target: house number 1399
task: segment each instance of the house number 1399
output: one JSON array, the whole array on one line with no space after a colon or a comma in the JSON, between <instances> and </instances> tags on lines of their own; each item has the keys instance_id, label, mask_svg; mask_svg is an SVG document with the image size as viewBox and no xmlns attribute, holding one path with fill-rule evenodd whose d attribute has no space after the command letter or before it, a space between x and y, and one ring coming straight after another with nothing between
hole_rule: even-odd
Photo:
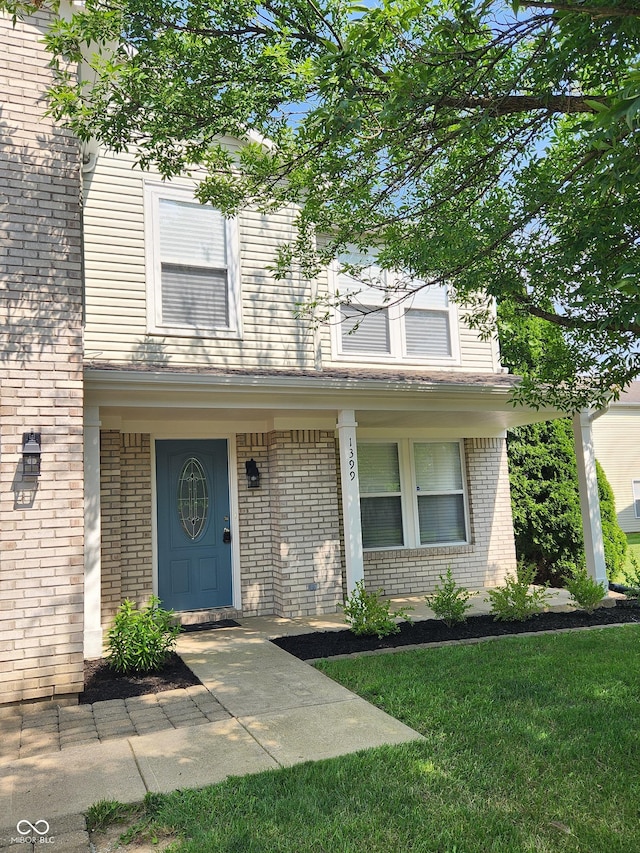
<instances>
[{"instance_id":1,"label":"house number 1399","mask_svg":"<svg viewBox=\"0 0 640 853\"><path fill-rule=\"evenodd\" d=\"M349 460L349 477L352 482L356 479L355 464L355 453L353 445L353 441L350 437L349 442L349 452L348 456Z\"/></svg>"}]
</instances>

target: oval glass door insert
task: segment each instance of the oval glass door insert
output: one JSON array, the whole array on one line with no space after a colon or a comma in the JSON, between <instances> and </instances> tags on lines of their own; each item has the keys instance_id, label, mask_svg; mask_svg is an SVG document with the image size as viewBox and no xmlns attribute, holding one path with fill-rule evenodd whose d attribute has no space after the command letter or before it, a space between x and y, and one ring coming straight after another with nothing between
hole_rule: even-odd
<instances>
[{"instance_id":1,"label":"oval glass door insert","mask_svg":"<svg viewBox=\"0 0 640 853\"><path fill-rule=\"evenodd\" d=\"M187 536L192 540L197 539L205 528L209 507L209 500L206 476L203 466L197 458L191 456L185 463L178 480L177 506L180 523Z\"/></svg>"}]
</instances>

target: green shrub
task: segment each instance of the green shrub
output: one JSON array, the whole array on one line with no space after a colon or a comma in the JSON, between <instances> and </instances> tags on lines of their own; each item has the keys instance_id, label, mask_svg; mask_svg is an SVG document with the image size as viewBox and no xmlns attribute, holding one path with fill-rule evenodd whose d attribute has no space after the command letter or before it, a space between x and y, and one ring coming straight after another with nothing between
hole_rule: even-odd
<instances>
[{"instance_id":1,"label":"green shrub","mask_svg":"<svg viewBox=\"0 0 640 853\"><path fill-rule=\"evenodd\" d=\"M625 584L627 587L627 591L626 595L630 598L635 598L636 600L640 600L640 566L634 554L630 552L629 559L632 568L625 568Z\"/></svg>"},{"instance_id":2,"label":"green shrub","mask_svg":"<svg viewBox=\"0 0 640 853\"><path fill-rule=\"evenodd\" d=\"M518 559L535 566L538 583L550 581L555 586L563 586L574 566L584 564L584 545L572 425L568 418L519 427L509 432L507 441L515 540ZM613 494L601 466L596 464L607 575L612 578L621 572L625 562L626 538L617 521Z\"/></svg>"},{"instance_id":3,"label":"green shrub","mask_svg":"<svg viewBox=\"0 0 640 853\"><path fill-rule=\"evenodd\" d=\"M463 586L459 586L455 583L450 566L445 576L439 575L440 585L436 585L433 595L426 595L426 601L437 617L441 618L449 628L457 623L466 621L466 613L471 607L467 600L471 597L471 592Z\"/></svg>"},{"instance_id":4,"label":"green shrub","mask_svg":"<svg viewBox=\"0 0 640 853\"><path fill-rule=\"evenodd\" d=\"M571 576L565 581L565 586L574 602L588 613L592 613L595 607L607 593L604 584L596 582L587 572L585 567L574 568Z\"/></svg>"},{"instance_id":5,"label":"green shrub","mask_svg":"<svg viewBox=\"0 0 640 853\"><path fill-rule=\"evenodd\" d=\"M390 612L391 602L381 600L382 591L374 592L367 592L362 581L358 581L354 590L342 606L345 614L345 618L352 632L357 635L376 635L379 639L399 632L399 628L395 620L400 619L411 621L408 616L408 611L414 608L403 608Z\"/></svg>"},{"instance_id":6,"label":"green shrub","mask_svg":"<svg viewBox=\"0 0 640 853\"><path fill-rule=\"evenodd\" d=\"M543 609L550 597L545 588L530 589L535 577L535 570L533 566L527 567L520 565L515 576L507 575L504 586L488 591L488 600L491 604L491 611L495 620L510 621L524 621Z\"/></svg>"},{"instance_id":7,"label":"green shrub","mask_svg":"<svg viewBox=\"0 0 640 853\"><path fill-rule=\"evenodd\" d=\"M129 600L125 600L115 617L113 626L108 634L108 644L107 659L112 669L123 674L154 672L162 668L175 643L182 626L173 624L175 614L160 607L160 600L152 595L147 606L140 610Z\"/></svg>"}]
</instances>

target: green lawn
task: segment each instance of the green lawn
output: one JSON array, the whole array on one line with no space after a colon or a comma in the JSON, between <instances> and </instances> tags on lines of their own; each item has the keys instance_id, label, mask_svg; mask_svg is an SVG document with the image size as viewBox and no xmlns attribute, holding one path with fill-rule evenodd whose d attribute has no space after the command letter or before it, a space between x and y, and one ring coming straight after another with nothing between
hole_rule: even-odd
<instances>
[{"instance_id":1,"label":"green lawn","mask_svg":"<svg viewBox=\"0 0 640 853\"><path fill-rule=\"evenodd\" d=\"M628 548L626 558L625 569L632 569L630 557L633 555L640 566L640 533L631 533L627 534Z\"/></svg>"},{"instance_id":2,"label":"green lawn","mask_svg":"<svg viewBox=\"0 0 640 853\"><path fill-rule=\"evenodd\" d=\"M151 836L174 831L181 839L170 849L184 853L402 853L409 851L440 853L542 853L549 851L580 851L584 853L633 853L640 850L640 625L567 634L512 638L474 645L455 646L321 663L320 669L424 734L425 741L230 780L208 789L151 796L144 821Z\"/></svg>"}]
</instances>

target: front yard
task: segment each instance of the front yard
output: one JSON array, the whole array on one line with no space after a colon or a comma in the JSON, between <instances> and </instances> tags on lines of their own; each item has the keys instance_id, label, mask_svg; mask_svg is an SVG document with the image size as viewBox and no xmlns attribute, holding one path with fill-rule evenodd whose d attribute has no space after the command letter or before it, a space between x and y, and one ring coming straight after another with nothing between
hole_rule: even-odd
<instances>
[{"instance_id":1,"label":"front yard","mask_svg":"<svg viewBox=\"0 0 640 853\"><path fill-rule=\"evenodd\" d=\"M171 849L183 853L395 853L422 851L433 853L546 853L554 850L586 853L629 853L640 850L640 700L640 626L518 638L321 663L320 669L425 735L423 741L226 781L209 789L151 796L138 827L149 837L175 833L180 838Z\"/></svg>"},{"instance_id":2,"label":"front yard","mask_svg":"<svg viewBox=\"0 0 640 853\"><path fill-rule=\"evenodd\" d=\"M627 535L628 548L626 558L625 569L629 570L632 569L631 557L633 556L640 566L640 533L631 533Z\"/></svg>"}]
</instances>

